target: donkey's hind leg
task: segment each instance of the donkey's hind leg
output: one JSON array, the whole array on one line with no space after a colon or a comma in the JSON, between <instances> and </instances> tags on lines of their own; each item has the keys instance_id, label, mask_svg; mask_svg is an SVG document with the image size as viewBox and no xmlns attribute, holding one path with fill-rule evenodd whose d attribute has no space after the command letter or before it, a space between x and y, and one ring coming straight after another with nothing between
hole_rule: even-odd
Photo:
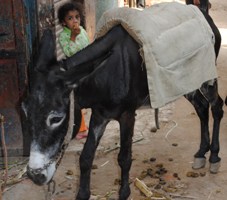
<instances>
[{"instance_id":1,"label":"donkey's hind leg","mask_svg":"<svg viewBox=\"0 0 227 200\"><path fill-rule=\"evenodd\" d=\"M218 89L217 80L215 80L213 84L205 83L203 85L201 89L201 91L205 97L209 102L211 106L211 110L213 118L213 132L212 139L210 147L210 150L211 152L209 160L210 164L210 172L213 173L217 173L220 165L220 161L221 159L218 155L220 149L219 144L219 139L220 123L223 116L223 101L219 95L218 93Z\"/></svg>"},{"instance_id":2,"label":"donkey's hind leg","mask_svg":"<svg viewBox=\"0 0 227 200\"><path fill-rule=\"evenodd\" d=\"M197 169L205 167L206 161L206 159L205 154L209 151L210 147L209 124L208 126L209 118L209 103L205 97L203 96L199 90L197 90L193 92L186 95L185 96L190 102L194 107L200 120L201 136L200 145L199 149L194 156L194 161L192 167L193 169Z\"/></svg>"}]
</instances>

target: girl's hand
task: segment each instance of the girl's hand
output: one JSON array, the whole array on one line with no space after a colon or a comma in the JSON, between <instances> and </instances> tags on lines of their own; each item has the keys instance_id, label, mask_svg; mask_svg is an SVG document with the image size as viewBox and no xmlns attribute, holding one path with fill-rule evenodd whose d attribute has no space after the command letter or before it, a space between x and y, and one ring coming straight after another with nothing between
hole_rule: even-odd
<instances>
[{"instance_id":1,"label":"girl's hand","mask_svg":"<svg viewBox=\"0 0 227 200\"><path fill-rule=\"evenodd\" d=\"M72 32L77 35L80 33L80 28L78 24L77 24L73 26L73 28Z\"/></svg>"},{"instance_id":2,"label":"girl's hand","mask_svg":"<svg viewBox=\"0 0 227 200\"><path fill-rule=\"evenodd\" d=\"M71 40L74 41L75 41L75 40L78 34L79 36L80 32L81 31L79 26L74 26L72 30L71 31Z\"/></svg>"}]
</instances>

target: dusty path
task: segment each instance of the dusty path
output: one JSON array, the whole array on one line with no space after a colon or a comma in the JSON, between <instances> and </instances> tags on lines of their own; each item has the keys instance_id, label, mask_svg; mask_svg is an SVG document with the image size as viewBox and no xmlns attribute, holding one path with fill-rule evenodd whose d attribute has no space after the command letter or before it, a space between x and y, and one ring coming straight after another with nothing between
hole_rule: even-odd
<instances>
[{"instance_id":1,"label":"dusty path","mask_svg":"<svg viewBox=\"0 0 227 200\"><path fill-rule=\"evenodd\" d=\"M157 132L151 132L153 117L153 111L149 109L140 110L138 111L133 148L133 162L130 174L130 178L132 181L136 178L143 179L148 186L155 192L159 193L159 198L167 196L171 199L183 200L186 199L209 200L223 200L227 198L227 118L225 114L222 122L220 138L221 144L221 150L220 155L222 159L222 163L219 173L215 175L209 173L208 168L208 162L205 168L195 172L200 176L196 178L187 177L187 173L192 171L191 166L194 154L198 148L200 138L199 131L199 122L193 108L184 98L180 99L164 108L160 117L161 121L161 129ZM111 122L102 140L95 159L91 183L92 194L102 197L109 195L110 199L117 199L118 181L120 171L117 162L118 149L117 144L119 140L118 127L117 123ZM52 197L56 200L70 200L75 199L75 193L78 188L79 169L78 166L79 153L85 140L78 141L74 140L71 144L54 178L57 183L55 192ZM219 75L219 88L222 99L226 97L227 91L227 20L227 1L211 0L212 6L210 13L221 32L223 39L217 67ZM5 193L3 199L6 200L25 200L29 199L40 200L46 199L47 187L40 187L35 185L28 180L24 181L16 185ZM137 200L146 199L132 183L131 185L132 193L130 199ZM160 170L160 168L166 172L155 178L148 175L144 172L152 170ZM105 151L116 146L116 149L105 154ZM89 114L89 109L85 119L88 120Z\"/></svg>"}]
</instances>

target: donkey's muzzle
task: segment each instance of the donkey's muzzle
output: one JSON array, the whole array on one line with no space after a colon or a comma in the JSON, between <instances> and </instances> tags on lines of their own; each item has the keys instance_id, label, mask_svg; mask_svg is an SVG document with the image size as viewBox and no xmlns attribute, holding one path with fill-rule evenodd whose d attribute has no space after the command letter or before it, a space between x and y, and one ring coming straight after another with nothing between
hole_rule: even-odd
<instances>
[{"instance_id":1,"label":"donkey's muzzle","mask_svg":"<svg viewBox=\"0 0 227 200\"><path fill-rule=\"evenodd\" d=\"M47 179L47 177L43 174L40 172L39 173L35 170L37 169L33 169L29 168L29 165L27 168L27 174L30 179L36 184L41 186L42 185L46 183Z\"/></svg>"}]
</instances>

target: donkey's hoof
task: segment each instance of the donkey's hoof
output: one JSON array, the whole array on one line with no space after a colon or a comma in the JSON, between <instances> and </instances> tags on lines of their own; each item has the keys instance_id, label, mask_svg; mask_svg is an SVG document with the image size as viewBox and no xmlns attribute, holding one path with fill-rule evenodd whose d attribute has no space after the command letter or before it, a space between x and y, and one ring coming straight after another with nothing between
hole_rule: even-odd
<instances>
[{"instance_id":1,"label":"donkey's hoof","mask_svg":"<svg viewBox=\"0 0 227 200\"><path fill-rule=\"evenodd\" d=\"M221 162L218 162L214 163L210 163L210 173L214 174L218 173L219 167L220 169Z\"/></svg>"},{"instance_id":2,"label":"donkey's hoof","mask_svg":"<svg viewBox=\"0 0 227 200\"><path fill-rule=\"evenodd\" d=\"M204 168L206 164L206 158L194 158L194 163L193 161L192 167L193 169L197 169Z\"/></svg>"}]
</instances>

